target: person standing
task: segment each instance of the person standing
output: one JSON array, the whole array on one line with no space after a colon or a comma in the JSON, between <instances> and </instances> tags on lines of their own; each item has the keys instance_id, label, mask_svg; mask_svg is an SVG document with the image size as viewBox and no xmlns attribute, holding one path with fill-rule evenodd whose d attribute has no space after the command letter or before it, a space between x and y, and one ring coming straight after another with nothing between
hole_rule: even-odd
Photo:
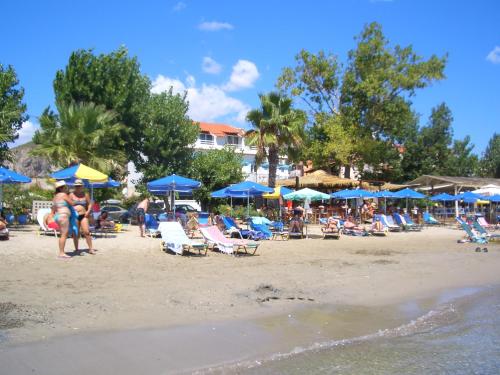
<instances>
[{"instance_id":1,"label":"person standing","mask_svg":"<svg viewBox=\"0 0 500 375\"><path fill-rule=\"evenodd\" d=\"M145 237L145 216L148 210L149 206L149 198L144 198L138 205L136 210L137 220L139 226L140 234L141 237Z\"/></svg>"},{"instance_id":2,"label":"person standing","mask_svg":"<svg viewBox=\"0 0 500 375\"><path fill-rule=\"evenodd\" d=\"M84 187L82 179L76 179L74 183L74 191L70 194L70 198L74 201L73 206L78 215L77 218L78 231L76 236L74 238L75 250L78 254L79 250L79 245L78 243L80 234L83 234L86 240L88 248L88 252L91 254L95 254L92 244L92 239L90 233L90 224L89 220L91 211L91 202L89 194L84 191Z\"/></svg>"},{"instance_id":3,"label":"person standing","mask_svg":"<svg viewBox=\"0 0 500 375\"><path fill-rule=\"evenodd\" d=\"M72 232L71 225L71 218L72 212L71 208L74 204L73 200L69 197L66 183L63 181L57 181L55 185L55 194L53 200L53 205L55 212L54 219L59 226L60 234L58 242L59 246L59 259L71 259L71 257L65 253L65 245L68 235ZM72 236L76 236L74 232Z\"/></svg>"}]
</instances>

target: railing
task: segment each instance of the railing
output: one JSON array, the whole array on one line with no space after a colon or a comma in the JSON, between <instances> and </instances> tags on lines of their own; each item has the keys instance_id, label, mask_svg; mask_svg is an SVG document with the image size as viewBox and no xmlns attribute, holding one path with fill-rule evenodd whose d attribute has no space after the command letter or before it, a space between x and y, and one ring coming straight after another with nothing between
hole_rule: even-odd
<instances>
[{"instance_id":1,"label":"railing","mask_svg":"<svg viewBox=\"0 0 500 375\"><path fill-rule=\"evenodd\" d=\"M199 142L199 143L203 145L214 145L214 140L206 140L202 139L197 141Z\"/></svg>"}]
</instances>

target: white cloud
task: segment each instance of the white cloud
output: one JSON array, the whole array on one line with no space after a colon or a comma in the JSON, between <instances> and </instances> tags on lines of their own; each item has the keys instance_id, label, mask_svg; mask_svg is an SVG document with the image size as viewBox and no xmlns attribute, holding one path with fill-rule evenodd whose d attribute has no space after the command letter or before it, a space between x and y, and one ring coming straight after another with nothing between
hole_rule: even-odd
<instances>
[{"instance_id":1,"label":"white cloud","mask_svg":"<svg viewBox=\"0 0 500 375\"><path fill-rule=\"evenodd\" d=\"M176 3L172 9L174 12L178 12L181 11L187 7L187 4L181 1L180 1Z\"/></svg>"},{"instance_id":2,"label":"white cloud","mask_svg":"<svg viewBox=\"0 0 500 375\"><path fill-rule=\"evenodd\" d=\"M203 22L198 25L198 28L203 31L214 31L227 30L231 30L235 27L231 24L226 22L222 22L213 21L209 22Z\"/></svg>"},{"instance_id":3,"label":"white cloud","mask_svg":"<svg viewBox=\"0 0 500 375\"><path fill-rule=\"evenodd\" d=\"M38 126L28 120L28 121L23 122L22 127L18 132L19 137L16 141L12 143L12 147L13 147L24 144L31 141L33 136L35 132L38 128Z\"/></svg>"},{"instance_id":4,"label":"white cloud","mask_svg":"<svg viewBox=\"0 0 500 375\"><path fill-rule=\"evenodd\" d=\"M202 69L205 73L212 74L218 74L222 71L222 66L213 59L209 57L204 57L202 63Z\"/></svg>"},{"instance_id":5,"label":"white cloud","mask_svg":"<svg viewBox=\"0 0 500 375\"><path fill-rule=\"evenodd\" d=\"M254 82L258 79L260 75L256 65L252 62L247 60L239 60L233 67L229 82L224 85L224 89L228 91L236 91L241 89L253 87Z\"/></svg>"},{"instance_id":6,"label":"white cloud","mask_svg":"<svg viewBox=\"0 0 500 375\"><path fill-rule=\"evenodd\" d=\"M495 64L499 64L500 62L500 46L495 46L493 50L489 52L489 53L485 59Z\"/></svg>"},{"instance_id":7,"label":"white cloud","mask_svg":"<svg viewBox=\"0 0 500 375\"><path fill-rule=\"evenodd\" d=\"M187 92L187 99L189 102L189 116L196 121L206 121L211 122L223 117L233 117L235 121L244 122L246 115L249 110L249 106L237 99L226 94L222 87L215 85L209 85L203 84L199 87L196 86L194 77L189 76L185 83L178 79L158 75L153 82L152 92L157 93L168 91L172 86L174 93L182 93Z\"/></svg>"}]
</instances>

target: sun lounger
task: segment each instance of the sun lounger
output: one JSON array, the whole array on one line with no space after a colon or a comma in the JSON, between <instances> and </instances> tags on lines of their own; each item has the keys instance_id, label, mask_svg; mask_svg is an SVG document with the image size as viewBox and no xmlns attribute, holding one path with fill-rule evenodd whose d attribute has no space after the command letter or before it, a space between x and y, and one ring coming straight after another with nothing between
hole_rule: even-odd
<instances>
[{"instance_id":1,"label":"sun lounger","mask_svg":"<svg viewBox=\"0 0 500 375\"><path fill-rule=\"evenodd\" d=\"M0 239L4 240L8 240L9 238L9 232L7 228L3 228L5 229L0 230Z\"/></svg>"},{"instance_id":2,"label":"sun lounger","mask_svg":"<svg viewBox=\"0 0 500 375\"><path fill-rule=\"evenodd\" d=\"M430 225L441 225L441 223L436 219L428 212L424 212L423 215L423 220L425 224Z\"/></svg>"},{"instance_id":3,"label":"sun lounger","mask_svg":"<svg viewBox=\"0 0 500 375\"><path fill-rule=\"evenodd\" d=\"M480 224L479 220L473 222L473 226L474 228L481 236L486 237L491 241L496 241L500 239L500 234L494 234L489 231Z\"/></svg>"},{"instance_id":4,"label":"sun lounger","mask_svg":"<svg viewBox=\"0 0 500 375\"><path fill-rule=\"evenodd\" d=\"M340 220L336 220L336 223L335 228L331 228L328 223L328 221L327 220L326 224L321 227L321 230L323 235L323 239L330 238L340 239L341 235L341 231Z\"/></svg>"},{"instance_id":5,"label":"sun lounger","mask_svg":"<svg viewBox=\"0 0 500 375\"><path fill-rule=\"evenodd\" d=\"M486 236L482 236L475 234L467 223L460 218L458 216L456 219L459 224L466 233L469 241L477 243L482 244L488 243L488 240Z\"/></svg>"},{"instance_id":6,"label":"sun lounger","mask_svg":"<svg viewBox=\"0 0 500 375\"><path fill-rule=\"evenodd\" d=\"M51 209L47 208L42 208L38 210L37 216L37 220L39 227L37 234L40 235L40 234L49 235L53 235L57 237L59 233L57 230L48 228L45 223L45 219L47 215L51 212Z\"/></svg>"},{"instance_id":7,"label":"sun lounger","mask_svg":"<svg viewBox=\"0 0 500 375\"><path fill-rule=\"evenodd\" d=\"M397 224L403 229L409 231L413 231L420 230L416 228L416 227L409 224L408 224L406 220L402 215L396 213L392 215L396 223Z\"/></svg>"},{"instance_id":8,"label":"sun lounger","mask_svg":"<svg viewBox=\"0 0 500 375\"><path fill-rule=\"evenodd\" d=\"M158 237L160 235L160 231L158 230L159 224L158 222L153 215L147 214L145 216L145 232L146 236L154 237Z\"/></svg>"},{"instance_id":9,"label":"sun lounger","mask_svg":"<svg viewBox=\"0 0 500 375\"><path fill-rule=\"evenodd\" d=\"M421 231L423 226L415 223L408 213L403 215L403 216L407 226L409 226L410 230Z\"/></svg>"},{"instance_id":10,"label":"sun lounger","mask_svg":"<svg viewBox=\"0 0 500 375\"><path fill-rule=\"evenodd\" d=\"M395 224L392 218L393 217L388 216L384 214L380 214L382 215L379 215L380 219L384 226L388 228L389 231L395 232L399 232L401 231L401 227L400 226Z\"/></svg>"},{"instance_id":11,"label":"sun lounger","mask_svg":"<svg viewBox=\"0 0 500 375\"><path fill-rule=\"evenodd\" d=\"M271 238L273 234L268 225L265 221L260 220L260 218L256 218L252 217L253 218L249 218L249 225L252 230L258 232L262 233L264 237L264 239L269 239ZM268 219L267 221L269 224L271 223Z\"/></svg>"},{"instance_id":12,"label":"sun lounger","mask_svg":"<svg viewBox=\"0 0 500 375\"><path fill-rule=\"evenodd\" d=\"M210 226L205 228L200 228L200 231L205 239L208 245L213 247L217 247L221 252L234 255L240 250L243 250L247 254L249 250L253 249L252 255L254 255L259 245L258 243L252 242L246 241L248 240L226 238L217 226Z\"/></svg>"},{"instance_id":13,"label":"sun lounger","mask_svg":"<svg viewBox=\"0 0 500 375\"><path fill-rule=\"evenodd\" d=\"M207 244L194 242L193 240L189 239L184 230L179 222L174 221L172 222L161 222L158 227L162 240L161 244L161 248L165 250L169 250L179 255L183 255L185 251L198 250L199 255L204 250L206 256L208 248Z\"/></svg>"},{"instance_id":14,"label":"sun lounger","mask_svg":"<svg viewBox=\"0 0 500 375\"><path fill-rule=\"evenodd\" d=\"M497 228L493 225L489 224L483 216L479 216L477 219L477 222L484 228L486 229L493 230Z\"/></svg>"},{"instance_id":15,"label":"sun lounger","mask_svg":"<svg viewBox=\"0 0 500 375\"><path fill-rule=\"evenodd\" d=\"M381 220L381 219L380 215L375 215L373 218L373 222L372 226L370 230L370 234L377 236L387 236L389 229ZM380 221L378 222L382 223L382 230L377 230L375 227L377 221Z\"/></svg>"}]
</instances>

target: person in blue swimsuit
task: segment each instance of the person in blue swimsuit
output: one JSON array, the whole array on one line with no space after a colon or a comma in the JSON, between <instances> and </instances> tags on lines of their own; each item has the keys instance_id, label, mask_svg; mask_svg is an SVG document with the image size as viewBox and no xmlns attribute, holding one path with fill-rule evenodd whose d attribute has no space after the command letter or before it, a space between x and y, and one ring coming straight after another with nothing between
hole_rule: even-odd
<instances>
[{"instance_id":1,"label":"person in blue swimsuit","mask_svg":"<svg viewBox=\"0 0 500 375\"><path fill-rule=\"evenodd\" d=\"M79 246L78 242L81 233L85 237L88 247L88 252L91 254L95 254L92 244L92 239L90 233L90 224L89 220L91 213L91 206L92 206L89 194L84 191L84 185L82 179L76 179L74 183L74 191L70 194L70 198L74 201L73 206L77 213L78 228L78 232L74 239L75 247L77 254L79 251Z\"/></svg>"},{"instance_id":2,"label":"person in blue swimsuit","mask_svg":"<svg viewBox=\"0 0 500 375\"><path fill-rule=\"evenodd\" d=\"M73 200L68 195L68 191L66 183L63 181L57 181L55 185L55 195L53 199L53 208L55 212L54 219L58 224L60 228L59 247L59 259L70 259L71 257L64 252L66 240L71 231L71 220Z\"/></svg>"}]
</instances>

